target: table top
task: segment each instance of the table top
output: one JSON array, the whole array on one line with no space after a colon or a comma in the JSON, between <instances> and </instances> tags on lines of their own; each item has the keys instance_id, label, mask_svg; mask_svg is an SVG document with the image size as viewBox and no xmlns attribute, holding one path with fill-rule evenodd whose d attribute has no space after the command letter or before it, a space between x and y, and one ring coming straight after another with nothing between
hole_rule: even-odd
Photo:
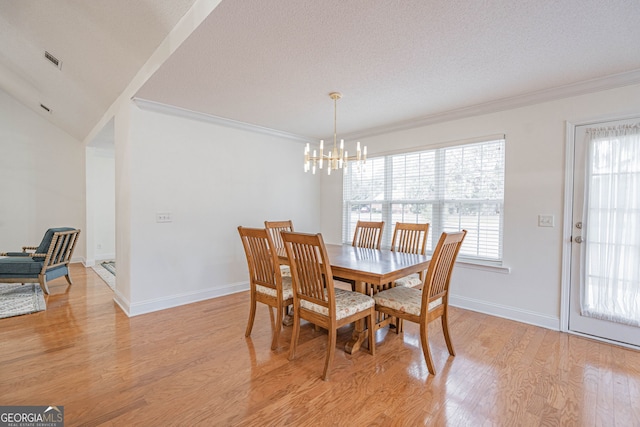
<instances>
[{"instance_id":1,"label":"table top","mask_svg":"<svg viewBox=\"0 0 640 427\"><path fill-rule=\"evenodd\" d=\"M349 280L378 284L385 284L410 274L426 270L431 259L426 255L410 254L398 252L355 247L348 245L325 244L327 253L331 263L332 275Z\"/></svg>"}]
</instances>

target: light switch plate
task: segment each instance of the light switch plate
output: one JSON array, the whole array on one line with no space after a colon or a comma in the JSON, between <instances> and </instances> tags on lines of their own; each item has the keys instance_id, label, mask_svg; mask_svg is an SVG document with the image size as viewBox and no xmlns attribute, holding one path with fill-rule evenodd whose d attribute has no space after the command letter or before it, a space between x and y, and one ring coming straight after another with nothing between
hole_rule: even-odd
<instances>
[{"instance_id":1,"label":"light switch plate","mask_svg":"<svg viewBox=\"0 0 640 427\"><path fill-rule=\"evenodd\" d=\"M552 215L538 215L538 226L541 227L554 227L554 216Z\"/></svg>"}]
</instances>

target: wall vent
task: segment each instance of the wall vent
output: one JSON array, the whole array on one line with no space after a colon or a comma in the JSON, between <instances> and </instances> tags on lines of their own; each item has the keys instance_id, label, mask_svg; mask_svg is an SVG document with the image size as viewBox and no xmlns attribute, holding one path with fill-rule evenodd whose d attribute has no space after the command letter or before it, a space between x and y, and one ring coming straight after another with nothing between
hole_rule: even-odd
<instances>
[{"instance_id":1,"label":"wall vent","mask_svg":"<svg viewBox=\"0 0 640 427\"><path fill-rule=\"evenodd\" d=\"M47 60L48 60L59 69L61 69L62 62L53 55L47 51L46 50L44 55Z\"/></svg>"},{"instance_id":2,"label":"wall vent","mask_svg":"<svg viewBox=\"0 0 640 427\"><path fill-rule=\"evenodd\" d=\"M50 108L49 108L43 104L40 104L40 107L49 113L51 113L51 112Z\"/></svg>"}]
</instances>

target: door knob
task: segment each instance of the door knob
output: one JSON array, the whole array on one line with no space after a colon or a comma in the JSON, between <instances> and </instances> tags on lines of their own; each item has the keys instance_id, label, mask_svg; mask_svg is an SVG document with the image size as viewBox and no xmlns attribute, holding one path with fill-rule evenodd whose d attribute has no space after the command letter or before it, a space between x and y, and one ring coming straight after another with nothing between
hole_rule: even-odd
<instances>
[{"instance_id":1,"label":"door knob","mask_svg":"<svg viewBox=\"0 0 640 427\"><path fill-rule=\"evenodd\" d=\"M578 243L582 243L583 241L582 237L580 236L576 236L574 239L575 242Z\"/></svg>"}]
</instances>

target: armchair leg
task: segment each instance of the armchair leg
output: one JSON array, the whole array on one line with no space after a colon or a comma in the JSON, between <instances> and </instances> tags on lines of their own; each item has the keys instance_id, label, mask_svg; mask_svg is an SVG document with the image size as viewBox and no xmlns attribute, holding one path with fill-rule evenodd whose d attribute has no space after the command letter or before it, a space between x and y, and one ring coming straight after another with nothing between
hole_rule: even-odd
<instances>
[{"instance_id":1,"label":"armchair leg","mask_svg":"<svg viewBox=\"0 0 640 427\"><path fill-rule=\"evenodd\" d=\"M66 273L65 278L70 286L74 284L73 283L71 279L69 274L67 274Z\"/></svg>"},{"instance_id":2,"label":"armchair leg","mask_svg":"<svg viewBox=\"0 0 640 427\"><path fill-rule=\"evenodd\" d=\"M46 294L50 294L47 283L46 276L44 275L39 275L39 282L42 289L45 293Z\"/></svg>"}]
</instances>

